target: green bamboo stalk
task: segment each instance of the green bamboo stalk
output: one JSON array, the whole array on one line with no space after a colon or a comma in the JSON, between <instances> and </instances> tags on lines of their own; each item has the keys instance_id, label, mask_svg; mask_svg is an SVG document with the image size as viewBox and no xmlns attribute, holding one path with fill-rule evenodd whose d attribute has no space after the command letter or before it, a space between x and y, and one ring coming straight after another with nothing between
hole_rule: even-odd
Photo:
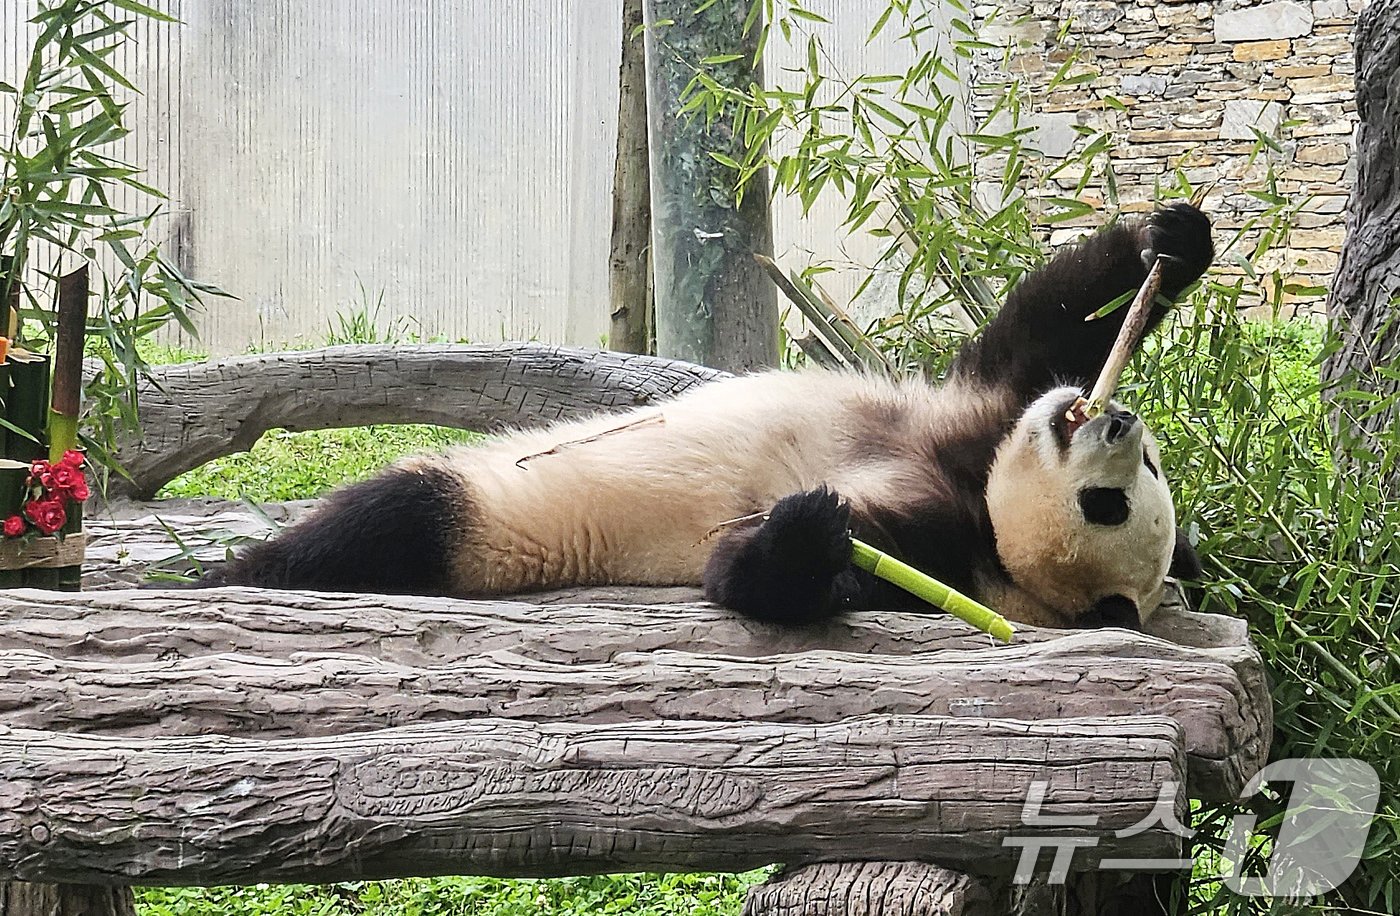
<instances>
[{"instance_id":1,"label":"green bamboo stalk","mask_svg":"<svg viewBox=\"0 0 1400 916\"><path fill-rule=\"evenodd\" d=\"M81 406L83 347L85 337L89 294L89 268L85 263L77 270L59 279L56 309L57 326L53 351L52 391L48 422L49 460L58 462L64 453L78 446L78 429ZM82 564L56 568L55 585L59 590L76 591L81 589ZM60 533L64 537L80 533L82 529L82 504L74 502L68 505L68 518Z\"/></svg>"},{"instance_id":2,"label":"green bamboo stalk","mask_svg":"<svg viewBox=\"0 0 1400 916\"><path fill-rule=\"evenodd\" d=\"M89 267L85 264L77 270L59 279L56 309L57 326L53 350L51 401L48 423L49 461L57 462L66 451L77 447L81 399L83 352L89 294Z\"/></svg>"},{"instance_id":3,"label":"green bamboo stalk","mask_svg":"<svg viewBox=\"0 0 1400 916\"><path fill-rule=\"evenodd\" d=\"M34 354L21 355L12 350L10 356L12 389L7 408L8 420L16 430L24 431L22 435L12 430L7 443L7 458L28 463L47 456L47 448L44 442L48 416L50 361L48 357ZM22 571L21 584L28 587L57 589L59 578L57 568L31 568Z\"/></svg>"},{"instance_id":4,"label":"green bamboo stalk","mask_svg":"<svg viewBox=\"0 0 1400 916\"><path fill-rule=\"evenodd\" d=\"M1014 628L1005 618L980 603L937 580L857 539L852 538L852 560L855 565L938 607L1002 641L1009 643L1014 639Z\"/></svg>"},{"instance_id":5,"label":"green bamboo stalk","mask_svg":"<svg viewBox=\"0 0 1400 916\"><path fill-rule=\"evenodd\" d=\"M10 396L6 404L7 419L13 428L7 438L6 457L19 461L29 462L46 456L47 450L44 441L48 410L50 362L47 356L31 354L21 356L12 349L9 360L11 385Z\"/></svg>"}]
</instances>

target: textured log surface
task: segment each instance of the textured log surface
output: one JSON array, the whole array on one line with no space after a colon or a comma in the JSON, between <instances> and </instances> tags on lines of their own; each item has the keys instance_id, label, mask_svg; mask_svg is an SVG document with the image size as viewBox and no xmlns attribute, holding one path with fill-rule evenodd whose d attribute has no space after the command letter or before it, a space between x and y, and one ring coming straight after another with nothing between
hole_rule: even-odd
<instances>
[{"instance_id":1,"label":"textured log surface","mask_svg":"<svg viewBox=\"0 0 1400 916\"><path fill-rule=\"evenodd\" d=\"M997 890L985 880L920 861L882 861L878 862L827 862L787 869L748 890L742 916L1003 916L1005 910Z\"/></svg>"},{"instance_id":2,"label":"textured log surface","mask_svg":"<svg viewBox=\"0 0 1400 916\"><path fill-rule=\"evenodd\" d=\"M723 377L723 372L647 356L522 343L493 346L451 345L360 345L239 357L221 361L156 367L140 391L141 432L120 443L116 455L133 480L112 482L117 491L149 498L165 482L214 458L248 449L269 428L301 430L389 423L424 423L483 431L650 404L700 382Z\"/></svg>"},{"instance_id":3,"label":"textured log surface","mask_svg":"<svg viewBox=\"0 0 1400 916\"><path fill-rule=\"evenodd\" d=\"M87 522L88 544L83 588L92 591L150 585L147 570L182 567L186 551L205 563L222 560L230 546L244 539L266 537L278 526L289 524L315 503L306 501L262 505L256 509L244 504L212 499L172 499L149 502L116 501L97 508ZM810 646L836 646L831 631L805 636L735 620L732 615L704 604L700 588L616 586L559 590L516 596L523 617L538 618L528 607L570 605L676 606L654 611L644 632L633 634L604 634L603 645L612 635L641 642L620 642L618 647L683 649L757 654L743 647L757 641L769 652L794 651ZM877 615L860 615L831 629L844 633L848 627L862 628L870 621L902 620L904 624L887 635L866 643L856 640L839 646L853 651L902 652L985 645L988 640L938 617ZM445 612L459 616L468 605L457 601L376 596L312 596L256 592L229 602L276 615L284 605L292 618L303 612L330 611L343 606L348 616L377 610ZM1209 647L1250 645L1244 619L1190 613L1174 593L1169 603L1149 622L1148 633L1185 645ZM161 599L116 599L96 605L111 613L125 601L161 612L196 610L203 600L176 593ZM39 605L21 604L26 613L44 614ZM1041 639L1034 630L1023 629L1024 639ZM99 625L94 615L84 615L91 625ZM667 621L685 625L665 629ZM550 610L551 620L564 612Z\"/></svg>"},{"instance_id":4,"label":"textured log surface","mask_svg":"<svg viewBox=\"0 0 1400 916\"><path fill-rule=\"evenodd\" d=\"M824 726L655 722L594 726L497 720L417 726L396 731L283 741L214 737L120 739L0 729L0 879L97 883L212 884L260 881L325 881L447 873L542 875L627 870L741 870L767 863L860 858L929 858L982 871L1011 869L1019 850L1000 843L1009 829L1035 836L1104 836L1148 819L1164 783L1183 779L1179 727L1169 719L1147 716L1031 723L916 717L870 717ZM1080 853L1087 868L1101 855L1177 856L1180 840L1159 825ZM1041 816L1098 817L1095 826L1019 826L1031 780L1047 783ZM1177 817L1185 816L1186 797L1172 798Z\"/></svg>"},{"instance_id":5,"label":"textured log surface","mask_svg":"<svg viewBox=\"0 0 1400 916\"><path fill-rule=\"evenodd\" d=\"M281 658L220 654L135 662L63 659L24 649L0 650L0 725L138 736L183 733L306 735L484 716L602 723L661 718L823 723L868 713L977 716L1039 721L1072 716L1162 714L1179 721L1186 737L1193 795L1212 800L1232 797L1265 760L1271 727L1268 698L1257 654L1245 647L1197 649L1123 631L1088 631L1004 647L919 653L902 658L825 650L751 658L669 651L617 653L606 663L540 661L505 650L461 657L449 663L413 664L358 655L300 652ZM613 615L616 630L637 625L628 608L597 609L599 616Z\"/></svg>"},{"instance_id":6,"label":"textured log surface","mask_svg":"<svg viewBox=\"0 0 1400 916\"><path fill-rule=\"evenodd\" d=\"M0 648L33 650L53 657L116 662L146 662L227 653L285 659L296 653L358 654L406 665L439 664L485 654L506 652L549 662L606 662L623 652L668 650L750 657L826 649L868 654L905 656L951 649L986 649L995 645L988 636L949 616L882 612L852 614L821 627L794 629L763 624L706 603L694 589L593 589L543 595L544 601L502 600L466 601L442 598L290 592L236 588L197 590L117 590L71 594L19 588L0 595ZM1153 634L1177 643L1205 648L1247 648L1234 619L1173 610L1154 619ZM1016 634L1018 643L1033 644L1064 638L1066 631L1021 627ZM637 603L660 597L665 604Z\"/></svg>"}]
</instances>

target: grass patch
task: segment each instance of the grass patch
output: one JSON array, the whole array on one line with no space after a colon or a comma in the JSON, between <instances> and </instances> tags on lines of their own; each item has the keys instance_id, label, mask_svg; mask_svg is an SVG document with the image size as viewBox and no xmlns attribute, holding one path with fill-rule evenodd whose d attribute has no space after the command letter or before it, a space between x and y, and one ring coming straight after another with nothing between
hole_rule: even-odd
<instances>
[{"instance_id":1,"label":"grass patch","mask_svg":"<svg viewBox=\"0 0 1400 916\"><path fill-rule=\"evenodd\" d=\"M174 479L158 492L158 497L184 497L207 496L267 502L312 498L346 482L362 478L408 454L431 451L481 440L480 434L431 426L410 425L406 426L382 426L297 432L276 429L262 436L250 451L219 458Z\"/></svg>"},{"instance_id":2,"label":"grass patch","mask_svg":"<svg viewBox=\"0 0 1400 916\"><path fill-rule=\"evenodd\" d=\"M629 874L541 880L456 877L344 883L330 886L286 885L204 888L143 888L136 891L137 910L143 916L353 916L370 912L376 916L593 916L597 914L628 914L632 916L735 916L740 913L747 888L767 876L767 869L738 874Z\"/></svg>"}]
</instances>

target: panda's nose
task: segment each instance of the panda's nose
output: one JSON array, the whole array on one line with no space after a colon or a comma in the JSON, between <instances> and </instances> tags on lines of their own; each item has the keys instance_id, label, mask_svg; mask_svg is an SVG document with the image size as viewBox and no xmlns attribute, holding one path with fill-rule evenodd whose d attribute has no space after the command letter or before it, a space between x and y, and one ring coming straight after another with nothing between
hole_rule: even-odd
<instances>
[{"instance_id":1,"label":"panda's nose","mask_svg":"<svg viewBox=\"0 0 1400 916\"><path fill-rule=\"evenodd\" d=\"M1122 410L1109 412L1109 423L1105 435L1105 441L1110 444L1115 443L1135 427L1140 419L1133 413Z\"/></svg>"}]
</instances>

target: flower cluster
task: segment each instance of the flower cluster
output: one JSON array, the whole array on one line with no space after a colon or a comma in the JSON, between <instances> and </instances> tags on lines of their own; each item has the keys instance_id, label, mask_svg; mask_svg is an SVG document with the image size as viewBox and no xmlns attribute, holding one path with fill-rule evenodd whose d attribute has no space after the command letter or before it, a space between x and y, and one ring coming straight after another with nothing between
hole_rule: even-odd
<instances>
[{"instance_id":1,"label":"flower cluster","mask_svg":"<svg viewBox=\"0 0 1400 916\"><path fill-rule=\"evenodd\" d=\"M33 462L26 483L27 500L22 507L22 515L18 514L6 518L3 523L3 534L7 537L23 536L31 526L44 535L55 534L66 522L69 503L80 503L88 498L90 492L82 467L85 458L80 451L68 450L57 463L40 459Z\"/></svg>"}]
</instances>

